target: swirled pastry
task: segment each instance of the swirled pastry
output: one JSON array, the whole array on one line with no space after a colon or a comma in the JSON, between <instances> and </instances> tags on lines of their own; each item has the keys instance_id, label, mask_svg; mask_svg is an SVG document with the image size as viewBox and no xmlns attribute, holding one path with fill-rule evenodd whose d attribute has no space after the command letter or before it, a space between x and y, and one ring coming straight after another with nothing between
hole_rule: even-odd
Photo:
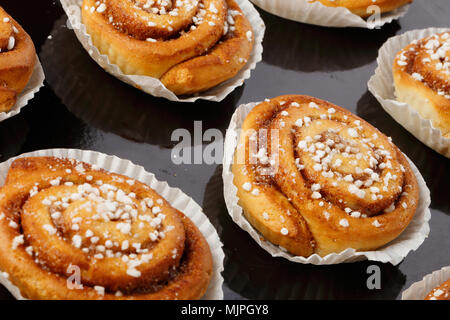
<instances>
[{"instance_id":1,"label":"swirled pastry","mask_svg":"<svg viewBox=\"0 0 450 320\"><path fill-rule=\"evenodd\" d=\"M18 287L24 297L32 299L198 299L204 294L209 284L212 272L212 258L208 244L199 230L187 217L169 205L166 201L147 185L125 176L110 173L80 161L48 157L16 159L11 165L5 184L0 190L0 270L6 273L12 283Z\"/></svg>"},{"instance_id":2,"label":"swirled pastry","mask_svg":"<svg viewBox=\"0 0 450 320\"><path fill-rule=\"evenodd\" d=\"M344 109L327 102L307 96L290 95L268 100L258 105L249 113L244 121L232 168L240 204L248 221L269 241L286 249L294 255L309 256L315 253L321 256L351 248L358 250L374 250L393 240L408 226L418 205L418 185L413 172L404 156L390 140L369 124Z\"/></svg>"},{"instance_id":3,"label":"swirled pastry","mask_svg":"<svg viewBox=\"0 0 450 320\"><path fill-rule=\"evenodd\" d=\"M20 25L0 7L0 112L9 112L16 103L17 96L26 86L32 74L36 60L36 55L34 46L32 41L28 34L24 31Z\"/></svg>"},{"instance_id":4,"label":"swirled pastry","mask_svg":"<svg viewBox=\"0 0 450 320\"><path fill-rule=\"evenodd\" d=\"M409 45L398 53L393 65L393 73L397 100L406 103L416 110L423 118L431 120L434 127L439 128L444 136L450 138L450 32L444 32L414 42Z\"/></svg>"},{"instance_id":5,"label":"swirled pastry","mask_svg":"<svg viewBox=\"0 0 450 320\"><path fill-rule=\"evenodd\" d=\"M390 12L407 4L412 3L413 0L315 0L321 3L326 6L333 7L344 7L350 10L351 12L364 18L369 16L373 14L373 12L368 10L369 7L374 5L380 7L380 13Z\"/></svg>"},{"instance_id":6,"label":"swirled pastry","mask_svg":"<svg viewBox=\"0 0 450 320\"><path fill-rule=\"evenodd\" d=\"M450 300L450 279L449 279L440 286L434 289L429 293L425 299L426 300Z\"/></svg>"},{"instance_id":7,"label":"swirled pastry","mask_svg":"<svg viewBox=\"0 0 450 320\"><path fill-rule=\"evenodd\" d=\"M198 93L213 87L233 77L245 66L253 48L254 38L250 23L234 0L181 0L177 1L131 0L83 0L82 19L95 45L101 53L108 55L111 63L118 65L125 74L145 75L160 79L167 88L178 95Z\"/></svg>"}]
</instances>

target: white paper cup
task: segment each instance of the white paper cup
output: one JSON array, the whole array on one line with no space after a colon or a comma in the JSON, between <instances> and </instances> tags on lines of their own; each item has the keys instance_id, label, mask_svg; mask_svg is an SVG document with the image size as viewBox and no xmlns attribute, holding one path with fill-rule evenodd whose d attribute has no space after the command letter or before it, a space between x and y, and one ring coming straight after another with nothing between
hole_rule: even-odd
<instances>
[{"instance_id":1,"label":"white paper cup","mask_svg":"<svg viewBox=\"0 0 450 320\"><path fill-rule=\"evenodd\" d=\"M248 114L258 103L251 103L238 107L233 115L226 134L224 149L223 171L224 191L224 196L228 212L235 223L239 225L243 230L247 231L250 235L260 246L274 257L282 257L294 262L305 264L326 265L353 262L365 260L379 261L384 263L389 262L395 266L404 259L410 251L416 250L423 242L427 238L430 231L429 222L431 215L429 208L431 202L430 193L422 176L414 164L406 156L417 179L419 187L419 203L415 214L412 220L406 229L394 240L375 251L357 251L351 248L345 250L339 253L333 253L324 257L314 254L308 257L295 256L268 241L264 240L262 235L248 222L243 213L243 209L238 205L237 188L233 182L234 176L231 170L231 165L233 161L235 149L239 140L239 132L245 119Z\"/></svg>"},{"instance_id":2,"label":"white paper cup","mask_svg":"<svg viewBox=\"0 0 450 320\"><path fill-rule=\"evenodd\" d=\"M446 281L450 279L450 265L425 276L422 280L414 283L406 290L402 294L402 300L424 300L428 294L432 290L437 287L441 285Z\"/></svg>"},{"instance_id":3,"label":"white paper cup","mask_svg":"<svg viewBox=\"0 0 450 320\"><path fill-rule=\"evenodd\" d=\"M87 32L85 25L81 23L81 0L60 0L63 8L66 13L78 39L89 54L104 70L126 83L156 97L162 97L172 101L181 102L194 102L199 99L218 102L222 101L227 95L243 84L246 79L250 78L251 72L262 59L262 55L263 49L262 45L265 29L265 25L258 12L248 0L235 0L242 10L252 26L255 40L255 43L251 55L243 69L234 77L204 92L185 97L179 97L165 87L159 79L147 76L124 74L117 65L110 63L109 59L107 55L100 54L99 50L93 45L91 37Z\"/></svg>"},{"instance_id":4,"label":"white paper cup","mask_svg":"<svg viewBox=\"0 0 450 320\"><path fill-rule=\"evenodd\" d=\"M131 161L121 159L117 157L93 151L89 151L74 149L47 149L23 154L0 164L0 185L4 184L9 169L11 164L15 159L25 157L52 156L62 158L69 158L78 160L95 165L110 172L121 174L137 180L149 186L168 201L170 205L182 212L199 228L209 245L213 259L213 274L208 288L202 300L223 300L223 278L221 274L224 268L223 266L224 254L222 247L223 245L220 240L216 230L197 203L179 189L170 187L166 182L161 182L156 179L154 174L146 172L142 166L135 165ZM20 293L20 290L9 281L7 274L0 272L0 283L5 286L16 299L24 299Z\"/></svg>"},{"instance_id":5,"label":"white paper cup","mask_svg":"<svg viewBox=\"0 0 450 320\"><path fill-rule=\"evenodd\" d=\"M251 0L254 4L268 12L273 14L291 20L316 25L330 27L356 27L372 29L381 27L383 25L401 17L408 11L409 5L404 6L393 11L381 14L378 19L364 19L343 7L329 7L317 2L312 3L307 0ZM371 13L374 11L368 11Z\"/></svg>"},{"instance_id":6,"label":"white paper cup","mask_svg":"<svg viewBox=\"0 0 450 320\"><path fill-rule=\"evenodd\" d=\"M8 112L0 112L0 122L7 119L19 114L22 108L27 105L29 100L31 100L44 84L45 75L44 74L43 69L39 60L38 56L36 54L36 63L31 77L24 90L17 96L17 100L15 104L12 109Z\"/></svg>"},{"instance_id":7,"label":"white paper cup","mask_svg":"<svg viewBox=\"0 0 450 320\"><path fill-rule=\"evenodd\" d=\"M401 35L390 38L380 49L378 59L377 57L378 66L368 83L369 91L375 96L387 113L418 139L429 147L450 159L450 138L443 137L442 133L439 129L434 127L431 121L420 116L418 112L406 103L397 101L396 99L392 68L395 58L398 52L415 40L419 40L434 34L449 31L449 28L430 28L422 30L415 30L407 32Z\"/></svg>"}]
</instances>

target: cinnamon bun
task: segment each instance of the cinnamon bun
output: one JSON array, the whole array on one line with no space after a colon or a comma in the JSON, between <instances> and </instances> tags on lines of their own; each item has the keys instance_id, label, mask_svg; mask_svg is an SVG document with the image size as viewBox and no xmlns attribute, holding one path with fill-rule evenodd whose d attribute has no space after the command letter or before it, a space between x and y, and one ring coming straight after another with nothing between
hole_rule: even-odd
<instances>
[{"instance_id":1,"label":"cinnamon bun","mask_svg":"<svg viewBox=\"0 0 450 320\"><path fill-rule=\"evenodd\" d=\"M172 207L151 188L140 182L121 175L110 173L80 161L50 157L17 158L11 165L5 184L0 190L0 270L6 273L10 281L19 288L23 296L30 299L197 299L203 296L210 282L212 271L212 259L209 247L201 232L185 215Z\"/></svg>"},{"instance_id":2,"label":"cinnamon bun","mask_svg":"<svg viewBox=\"0 0 450 320\"><path fill-rule=\"evenodd\" d=\"M34 45L30 37L16 21L4 11L0 5L0 112L7 112L11 110L16 103L17 95L24 89L31 77L36 61L36 55Z\"/></svg>"},{"instance_id":3,"label":"cinnamon bun","mask_svg":"<svg viewBox=\"0 0 450 320\"><path fill-rule=\"evenodd\" d=\"M344 109L322 100L306 96L288 95L265 101L254 108L244 120L232 167L239 203L248 221L269 241L284 248L294 255L310 257L313 253L323 256L352 248L358 251L375 250L396 238L409 224L417 208L419 194L416 178L405 157L391 141L371 125Z\"/></svg>"},{"instance_id":4,"label":"cinnamon bun","mask_svg":"<svg viewBox=\"0 0 450 320\"><path fill-rule=\"evenodd\" d=\"M407 4L412 3L413 0L315 0L321 3L326 6L333 7L344 7L348 9L353 13L362 17L365 18L369 16L374 13L368 11L368 7L375 5L380 8L380 13L390 12Z\"/></svg>"},{"instance_id":5,"label":"cinnamon bun","mask_svg":"<svg viewBox=\"0 0 450 320\"><path fill-rule=\"evenodd\" d=\"M449 279L440 286L434 289L429 293L425 299L426 300L450 300L450 279Z\"/></svg>"},{"instance_id":6,"label":"cinnamon bun","mask_svg":"<svg viewBox=\"0 0 450 320\"><path fill-rule=\"evenodd\" d=\"M159 79L170 90L178 95L192 94L207 90L233 77L245 66L253 48L254 36L250 23L234 0L183 0L179 1L115 0L83 0L82 20L95 45L102 54L108 55L110 62L117 65L125 74L150 76Z\"/></svg>"},{"instance_id":7,"label":"cinnamon bun","mask_svg":"<svg viewBox=\"0 0 450 320\"><path fill-rule=\"evenodd\" d=\"M450 138L450 32L439 33L413 42L398 53L393 64L393 75L397 100L406 103L417 111L423 118L431 120L433 126L440 129L444 137Z\"/></svg>"}]
</instances>

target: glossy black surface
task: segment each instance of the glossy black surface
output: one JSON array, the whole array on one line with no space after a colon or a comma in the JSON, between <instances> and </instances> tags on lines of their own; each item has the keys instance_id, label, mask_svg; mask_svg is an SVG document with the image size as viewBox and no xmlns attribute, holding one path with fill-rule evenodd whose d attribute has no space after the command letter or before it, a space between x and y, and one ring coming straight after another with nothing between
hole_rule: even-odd
<instances>
[{"instance_id":1,"label":"glossy black surface","mask_svg":"<svg viewBox=\"0 0 450 320\"><path fill-rule=\"evenodd\" d=\"M225 280L224 291L226 299L398 299L403 290L427 274L450 264L450 191L450 160L438 154L421 143L394 121L367 90L367 82L375 69L378 48L390 37L408 30L430 27L449 27L450 5L448 0L416 0L405 17L378 30L322 28L284 20L259 10L267 26L265 39L263 60L252 73L252 77L220 103L200 102L193 104L179 104L151 97L123 83L105 72L89 57L66 24L66 16L57 1L28 1L26 7L19 0L2 0L1 5L18 20L33 38L46 74L46 85L19 115L0 123L0 162L24 152L49 148L75 148L95 150L129 159L156 174L157 178L182 189L199 203L216 227L223 242L226 255L224 276ZM240 104L291 93L307 94L325 99L349 109L377 127L386 134L412 159L426 180L432 195L431 235L418 250L412 253L398 266L369 262L324 266L300 265L278 258L273 258L256 244L247 233L234 224L226 211L222 193L221 165L174 165L171 160L171 151L176 142L171 142L171 133L178 128L185 128L193 132L194 120L202 120L203 130L216 127L224 134L234 109ZM373 264L380 265L382 272L382 290L371 290L366 287L367 267ZM0 298L12 299L7 291L0 287ZM201 149L211 142L207 142L192 147ZM215 140L212 144L223 144Z\"/></svg>"}]
</instances>

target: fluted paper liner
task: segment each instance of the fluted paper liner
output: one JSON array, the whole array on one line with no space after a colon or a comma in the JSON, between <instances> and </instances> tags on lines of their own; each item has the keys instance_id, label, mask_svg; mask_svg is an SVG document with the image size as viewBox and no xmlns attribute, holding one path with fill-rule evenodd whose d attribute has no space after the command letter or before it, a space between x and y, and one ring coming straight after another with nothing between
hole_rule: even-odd
<instances>
[{"instance_id":1,"label":"fluted paper liner","mask_svg":"<svg viewBox=\"0 0 450 320\"><path fill-rule=\"evenodd\" d=\"M168 201L170 205L184 213L199 228L209 245L213 259L213 274L208 288L202 300L219 300L223 299L223 292L222 288L223 280L222 276L224 255L222 244L214 227L197 203L179 189L170 187L166 182L161 182L156 179L154 174L146 172L142 166L135 165L131 161L121 159L117 157L93 151L89 151L74 149L47 149L23 154L0 164L0 185L4 184L10 165L15 159L25 157L50 156L62 158L69 158L79 160L87 163L94 164L101 168L110 172L121 174L137 180L148 185ZM21 300L26 299L20 294L20 290L9 281L7 274L0 271L0 283L7 288L14 297Z\"/></svg>"},{"instance_id":2,"label":"fluted paper liner","mask_svg":"<svg viewBox=\"0 0 450 320\"><path fill-rule=\"evenodd\" d=\"M78 39L89 54L104 70L126 83L156 97L162 97L172 101L181 102L194 102L199 99L220 102L229 94L244 83L246 79L250 78L251 72L262 59L262 53L263 51L262 42L265 30L265 25L259 14L252 4L247 0L235 0L242 10L252 26L255 40L254 47L246 65L240 70L236 76L204 92L188 96L177 96L165 87L159 79L147 76L139 75L132 75L124 74L117 65L110 63L108 56L100 53L98 49L93 45L91 37L87 32L85 25L81 23L81 6L82 0L60 0L63 8Z\"/></svg>"},{"instance_id":3,"label":"fluted paper liner","mask_svg":"<svg viewBox=\"0 0 450 320\"><path fill-rule=\"evenodd\" d=\"M44 81L45 77L41 64L37 55L36 56L36 63L31 77L24 90L17 96L17 100L15 104L11 110L7 112L0 112L0 122L7 119L12 117L20 113L21 109L28 104L28 103L40 89L44 85Z\"/></svg>"},{"instance_id":4,"label":"fluted paper liner","mask_svg":"<svg viewBox=\"0 0 450 320\"><path fill-rule=\"evenodd\" d=\"M324 5L319 2L309 2L309 0L251 0L254 4L268 12L273 14L291 20L316 25L330 27L356 27L372 29L381 27L383 25L401 17L408 11L409 5L404 6L392 11L381 14L379 19L372 21L372 19L366 20L355 14L346 8L342 7L329 7Z\"/></svg>"},{"instance_id":5,"label":"fluted paper liner","mask_svg":"<svg viewBox=\"0 0 450 320\"><path fill-rule=\"evenodd\" d=\"M423 242L427 238L430 231L429 222L431 215L429 208L431 202L430 193L423 178L416 167L406 156L417 179L419 187L419 203L415 214L411 222L399 237L377 250L373 251L357 251L351 248L345 250L339 253L333 253L324 257L314 254L308 257L295 256L283 249L263 239L263 236L248 222L243 213L243 209L238 205L237 188L233 182L234 176L231 170L231 165L233 161L235 149L239 140L239 132L245 119L248 114L258 103L251 103L238 107L233 115L226 134L224 149L223 169L224 191L224 196L228 212L235 223L239 225L243 230L247 231L250 235L260 246L274 257L282 257L294 262L305 264L326 265L353 262L365 260L379 261L384 263L389 262L395 266L404 259L410 251L416 250Z\"/></svg>"},{"instance_id":6,"label":"fluted paper liner","mask_svg":"<svg viewBox=\"0 0 450 320\"><path fill-rule=\"evenodd\" d=\"M381 104L385 111L391 115L391 117L422 142L429 147L450 159L450 138L445 138L440 129L434 127L431 121L422 117L417 111L406 103L397 101L396 99L392 68L395 58L398 52L415 40L419 40L434 34L445 32L450 30L449 28L429 28L427 29L410 31L398 36L392 37L380 48L377 60L378 66L368 83L369 90Z\"/></svg>"},{"instance_id":7,"label":"fluted paper liner","mask_svg":"<svg viewBox=\"0 0 450 320\"><path fill-rule=\"evenodd\" d=\"M450 265L425 276L422 280L414 283L406 290L402 294L402 300L424 300L428 293L435 288L438 287L448 280L450 279Z\"/></svg>"}]
</instances>

